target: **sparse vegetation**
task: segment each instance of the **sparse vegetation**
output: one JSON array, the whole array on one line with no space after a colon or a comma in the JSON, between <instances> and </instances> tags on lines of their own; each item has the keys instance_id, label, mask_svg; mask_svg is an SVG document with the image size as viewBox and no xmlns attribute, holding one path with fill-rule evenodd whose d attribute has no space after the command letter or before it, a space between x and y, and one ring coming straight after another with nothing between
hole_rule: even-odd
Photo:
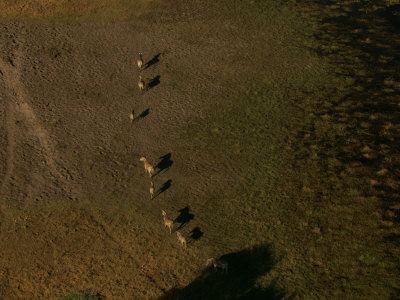
<instances>
[{"instance_id":1,"label":"sparse vegetation","mask_svg":"<svg viewBox=\"0 0 400 300\"><path fill-rule=\"evenodd\" d=\"M57 300L104 300L107 298L105 297L93 290L73 290L66 295L64 296L58 297Z\"/></svg>"},{"instance_id":2,"label":"sparse vegetation","mask_svg":"<svg viewBox=\"0 0 400 300\"><path fill-rule=\"evenodd\" d=\"M392 299L399 296L399 183L399 78L400 51L398 1L202 1L53 1L15 1L12 5L0 0L0 14L3 30L0 34L0 52L2 63L15 65L18 82L0 68L0 140L6 145L11 136L15 142L12 160L6 150L0 150L1 193L0 246L0 298L49 298L64 295L60 299L267 299ZM17 110L11 111L21 86L42 129L38 134ZM140 95L135 81L139 74L136 54L141 51L154 58L139 72L156 87ZM164 224L171 231L175 220L178 240L188 249L182 250L174 235L168 235L159 218L161 208L177 218L171 221L162 210ZM229 265L229 272L216 271L203 265L209 256ZM146 172L157 181L153 201L148 200L148 182L140 160L144 162ZM40 143L46 129L54 147L54 151ZM4 185L3 179L11 160L14 165ZM51 171L46 164L46 156L54 155ZM133 106L139 117L130 114L131 125L125 120ZM142 152L151 158L154 168L141 156ZM95 286L96 290L71 290Z\"/></svg>"}]
</instances>

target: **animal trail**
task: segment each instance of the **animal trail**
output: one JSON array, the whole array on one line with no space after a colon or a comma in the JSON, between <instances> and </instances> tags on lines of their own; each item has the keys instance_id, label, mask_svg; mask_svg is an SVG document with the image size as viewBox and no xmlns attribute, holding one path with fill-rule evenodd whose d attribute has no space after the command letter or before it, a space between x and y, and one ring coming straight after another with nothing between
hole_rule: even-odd
<instances>
[{"instance_id":1,"label":"animal trail","mask_svg":"<svg viewBox=\"0 0 400 300\"><path fill-rule=\"evenodd\" d=\"M65 186L68 184L66 177L59 170L57 166L53 147L51 141L47 132L41 124L29 103L27 94L21 80L20 62L22 55L19 49L14 55L13 64L0 60L0 68L2 71L2 76L0 77L4 82L5 86L6 98L9 101L6 119L6 126L8 143L7 148L7 169L1 185L2 191L8 184L13 172L15 163L15 157L14 153L17 133L16 120L16 113L22 114L29 130L29 133L37 138L40 145L45 159L45 163L51 174L55 177Z\"/></svg>"},{"instance_id":2,"label":"animal trail","mask_svg":"<svg viewBox=\"0 0 400 300\"><path fill-rule=\"evenodd\" d=\"M14 108L11 102L8 106L6 114L6 120L7 142L7 146L6 151L7 155L6 160L6 171L1 184L1 192L3 192L9 181L13 172L14 168L14 160L15 138L15 123L13 122L14 118Z\"/></svg>"}]
</instances>

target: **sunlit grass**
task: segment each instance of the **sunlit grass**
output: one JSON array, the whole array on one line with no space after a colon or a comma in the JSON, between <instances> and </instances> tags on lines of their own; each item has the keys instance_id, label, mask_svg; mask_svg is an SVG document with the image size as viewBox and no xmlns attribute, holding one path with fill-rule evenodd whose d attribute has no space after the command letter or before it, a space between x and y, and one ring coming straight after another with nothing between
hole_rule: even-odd
<instances>
[{"instance_id":1,"label":"sunlit grass","mask_svg":"<svg viewBox=\"0 0 400 300\"><path fill-rule=\"evenodd\" d=\"M143 9L155 4L156 6L159 0L139 0L135 1L123 0L85 0L81 1L55 0L42 0L24 1L22 0L14 1L0 0L0 18L8 19L29 20L41 20L45 19L50 20L69 20L90 19L117 20L122 21L139 15L143 13Z\"/></svg>"}]
</instances>

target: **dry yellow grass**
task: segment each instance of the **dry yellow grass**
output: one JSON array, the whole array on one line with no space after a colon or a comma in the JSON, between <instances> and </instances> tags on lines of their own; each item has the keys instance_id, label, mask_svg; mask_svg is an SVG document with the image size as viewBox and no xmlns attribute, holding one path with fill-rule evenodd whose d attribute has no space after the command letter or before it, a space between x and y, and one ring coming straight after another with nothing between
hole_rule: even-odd
<instances>
[{"instance_id":1,"label":"dry yellow grass","mask_svg":"<svg viewBox=\"0 0 400 300\"><path fill-rule=\"evenodd\" d=\"M45 18L75 18L96 17L109 18L121 20L127 19L132 16L140 15L144 8L149 7L147 6L159 0L140 0L136 1L116 0L84 0L80 1L58 0L40 0L26 1L20 0L14 1L0 0L0 18L23 19L30 18L30 19Z\"/></svg>"},{"instance_id":2,"label":"dry yellow grass","mask_svg":"<svg viewBox=\"0 0 400 300\"><path fill-rule=\"evenodd\" d=\"M343 22L343 14L353 8L338 1L336 8L309 4L294 7L303 19L282 6L283 1L267 1L201 0L72 1L40 1L7 3L0 0L0 18L17 18L25 22L6 22L0 37L0 61L4 61L0 83L0 138L8 137L8 150L0 149L0 178L5 189L1 189L0 250L0 299L50 298L66 294L68 299L98 293L112 299L277 299L287 298L352 299L393 299L398 290L398 172L398 153L393 151L398 130L393 112L395 94L376 82L375 78L389 78L383 57L394 57L400 41L373 22L369 15L348 14ZM135 81L137 77L136 54L142 50L151 66L143 70L145 78L161 78L161 84L140 96ZM188 241L187 250L182 248L162 224L160 209L165 209ZM148 199L148 179L138 158L145 152L158 172L153 179L157 188L154 201ZM230 264L226 275L205 267L207 257L221 258ZM39 122L26 121L15 105L16 101L31 104ZM380 41L386 48L364 47L366 35L355 42L349 32L364 33L371 37L371 46ZM125 118L133 108L138 115L131 127ZM44 129L54 143L54 152L43 137ZM366 57L375 57L374 66L362 62ZM29 18L67 22L28 22ZM46 159L53 162L53 173L47 170ZM368 24L380 34L372 34L364 28ZM315 33L323 42L313 40L311 33Z\"/></svg>"}]
</instances>

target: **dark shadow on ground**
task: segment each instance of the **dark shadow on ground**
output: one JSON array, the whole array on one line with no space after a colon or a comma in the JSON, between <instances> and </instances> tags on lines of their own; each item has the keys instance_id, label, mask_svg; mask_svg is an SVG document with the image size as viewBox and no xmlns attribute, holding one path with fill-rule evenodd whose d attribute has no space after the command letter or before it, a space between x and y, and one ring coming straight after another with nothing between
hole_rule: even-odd
<instances>
[{"instance_id":1,"label":"dark shadow on ground","mask_svg":"<svg viewBox=\"0 0 400 300\"><path fill-rule=\"evenodd\" d=\"M193 219L194 219L194 215L189 212L190 210L189 206L187 206L184 208L179 210L179 216L173 222L180 223L179 227L176 229L178 230L182 228Z\"/></svg>"},{"instance_id":2,"label":"dark shadow on ground","mask_svg":"<svg viewBox=\"0 0 400 300\"><path fill-rule=\"evenodd\" d=\"M323 45L333 45L314 49L319 55L328 57L346 86L338 91L336 84L319 103L315 103L314 118L299 136L304 140L297 154L298 161L307 161L312 156L318 159L321 168L326 176L318 178L321 186L333 186L329 180L335 179L342 185L338 192L356 188L365 197L376 197L381 199L381 208L385 211L392 211L392 216L397 215L393 208L400 204L398 184L400 180L400 144L399 140L400 128L397 124L400 119L400 112L398 102L400 91L400 14L400 5L387 5L382 1L356 1L337 6L338 1L324 1L323 7L333 6L330 16L320 20L321 26L315 37ZM399 220L393 216L389 221L399 224ZM342 180L339 174L344 174L346 180ZM370 184L372 178L378 183ZM309 147L306 152L300 149Z\"/></svg>"},{"instance_id":3,"label":"dark shadow on ground","mask_svg":"<svg viewBox=\"0 0 400 300\"><path fill-rule=\"evenodd\" d=\"M189 238L194 241L196 241L200 239L203 235L204 234L200 229L199 227L195 227L190 233Z\"/></svg>"},{"instance_id":4,"label":"dark shadow on ground","mask_svg":"<svg viewBox=\"0 0 400 300\"><path fill-rule=\"evenodd\" d=\"M169 153L159 158L161 160L155 167L155 169L158 169L158 172L154 175L156 175L162 172L167 170L172 166L173 162L171 159L171 153Z\"/></svg>"},{"instance_id":5,"label":"dark shadow on ground","mask_svg":"<svg viewBox=\"0 0 400 300\"><path fill-rule=\"evenodd\" d=\"M157 75L157 76L150 80L150 81L147 86L148 91L150 89L151 89L160 84L160 75Z\"/></svg>"},{"instance_id":6,"label":"dark shadow on ground","mask_svg":"<svg viewBox=\"0 0 400 300\"><path fill-rule=\"evenodd\" d=\"M140 114L139 116L134 119L134 122L139 121L143 119L148 115L149 115L150 111L149 107L148 109L147 109L141 113Z\"/></svg>"},{"instance_id":7,"label":"dark shadow on ground","mask_svg":"<svg viewBox=\"0 0 400 300\"><path fill-rule=\"evenodd\" d=\"M161 54L162 53L159 53L155 55L151 60L146 63L144 70L159 62L159 58Z\"/></svg>"},{"instance_id":8,"label":"dark shadow on ground","mask_svg":"<svg viewBox=\"0 0 400 300\"><path fill-rule=\"evenodd\" d=\"M396 4L388 7L386 10L382 11L381 16L387 19L393 27L394 30L398 32L400 32L400 4Z\"/></svg>"},{"instance_id":9,"label":"dark shadow on ground","mask_svg":"<svg viewBox=\"0 0 400 300\"><path fill-rule=\"evenodd\" d=\"M221 299L243 299L264 300L281 299L285 296L285 292L279 289L273 284L267 288L263 288L254 286L257 278L269 272L275 264L271 255L270 247L267 245L261 245L251 249L247 249L242 251L228 254L220 258L229 263L229 269L228 273L223 273L215 270L211 267L205 269L195 280L185 287L181 288L175 288L169 291L158 300L180 299L184 300L189 299L193 300L202 299L206 300Z\"/></svg>"},{"instance_id":10,"label":"dark shadow on ground","mask_svg":"<svg viewBox=\"0 0 400 300\"><path fill-rule=\"evenodd\" d=\"M171 187L172 181L170 178L169 180L167 180L155 194L153 198L154 199L163 193L164 193L165 196L165 192Z\"/></svg>"}]
</instances>

